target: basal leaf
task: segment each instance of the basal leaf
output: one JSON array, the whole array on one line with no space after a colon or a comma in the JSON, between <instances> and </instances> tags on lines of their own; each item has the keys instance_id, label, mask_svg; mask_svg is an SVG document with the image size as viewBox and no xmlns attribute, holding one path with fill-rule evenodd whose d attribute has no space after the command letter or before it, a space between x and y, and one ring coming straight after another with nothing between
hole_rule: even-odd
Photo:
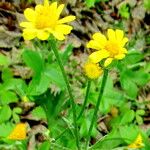
<instances>
[{"instance_id":1,"label":"basal leaf","mask_svg":"<svg viewBox=\"0 0 150 150\"><path fill-rule=\"evenodd\" d=\"M120 123L122 125L124 125L128 123L131 123L135 116L135 112L133 110L129 110L125 112L121 118Z\"/></svg>"},{"instance_id":2,"label":"basal leaf","mask_svg":"<svg viewBox=\"0 0 150 150\"><path fill-rule=\"evenodd\" d=\"M11 103L19 101L18 100L16 93L15 93L11 91L2 91L4 92L0 93L0 100L1 98L0 102L3 106L4 105Z\"/></svg>"},{"instance_id":3,"label":"basal leaf","mask_svg":"<svg viewBox=\"0 0 150 150\"><path fill-rule=\"evenodd\" d=\"M11 115L11 110L9 106L6 105L0 108L0 123L2 123L10 119Z\"/></svg>"},{"instance_id":4,"label":"basal leaf","mask_svg":"<svg viewBox=\"0 0 150 150\"><path fill-rule=\"evenodd\" d=\"M66 85L65 86L65 82L61 72L59 68L56 64L51 64L50 66L49 64L45 70L44 74L50 79L52 83L56 84L59 88L64 89Z\"/></svg>"},{"instance_id":5,"label":"basal leaf","mask_svg":"<svg viewBox=\"0 0 150 150\"><path fill-rule=\"evenodd\" d=\"M34 109L33 110L31 113L33 117L34 117L40 120L41 119L45 119L46 121L46 115L42 107L39 106Z\"/></svg>"},{"instance_id":6,"label":"basal leaf","mask_svg":"<svg viewBox=\"0 0 150 150\"><path fill-rule=\"evenodd\" d=\"M9 61L8 57L2 54L0 54L0 65L3 66L8 66L10 62Z\"/></svg>"},{"instance_id":7,"label":"basal leaf","mask_svg":"<svg viewBox=\"0 0 150 150\"><path fill-rule=\"evenodd\" d=\"M23 60L26 64L28 66L33 70L36 75L40 74L43 70L44 68L44 62L40 54L36 51L34 51L26 49L26 51L25 49L22 55Z\"/></svg>"}]
</instances>

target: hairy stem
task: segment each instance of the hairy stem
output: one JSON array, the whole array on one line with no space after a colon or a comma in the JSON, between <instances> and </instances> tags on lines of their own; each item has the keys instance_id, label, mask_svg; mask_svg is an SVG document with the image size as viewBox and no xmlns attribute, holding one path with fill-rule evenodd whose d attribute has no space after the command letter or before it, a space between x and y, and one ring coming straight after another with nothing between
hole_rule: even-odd
<instances>
[{"instance_id":1,"label":"hairy stem","mask_svg":"<svg viewBox=\"0 0 150 150\"><path fill-rule=\"evenodd\" d=\"M74 131L76 139L76 144L78 148L78 150L80 150L79 139L79 135L77 123L76 111L76 107L72 93L72 91L70 87L70 86L65 70L61 59L59 55L57 46L56 45L56 41L53 39L51 39L50 42L51 49L52 49L54 53L60 68L63 76L64 80L65 81L67 90L70 97L70 101L72 109L73 115L73 121L75 129Z\"/></svg>"},{"instance_id":2,"label":"hairy stem","mask_svg":"<svg viewBox=\"0 0 150 150\"><path fill-rule=\"evenodd\" d=\"M88 80L87 86L86 93L83 105L82 106L80 113L77 119L79 119L82 115L85 109L87 102L88 98L91 85L91 80Z\"/></svg>"},{"instance_id":3,"label":"hairy stem","mask_svg":"<svg viewBox=\"0 0 150 150\"><path fill-rule=\"evenodd\" d=\"M88 133L88 135L86 141L86 149L88 149L89 142L91 134L94 124L97 119L97 113L99 109L100 102L102 98L104 91L107 79L108 75L108 69L107 71L105 68L104 73L102 81L101 86L99 93L99 94L96 105L93 115L92 119Z\"/></svg>"}]
</instances>

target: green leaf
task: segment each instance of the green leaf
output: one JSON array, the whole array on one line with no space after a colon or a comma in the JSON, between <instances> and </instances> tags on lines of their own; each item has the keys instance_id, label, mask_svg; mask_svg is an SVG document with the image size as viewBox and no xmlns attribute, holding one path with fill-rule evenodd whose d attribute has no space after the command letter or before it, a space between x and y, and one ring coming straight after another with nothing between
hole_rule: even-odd
<instances>
[{"instance_id":1,"label":"green leaf","mask_svg":"<svg viewBox=\"0 0 150 150\"><path fill-rule=\"evenodd\" d=\"M85 0L85 2L87 6L87 7L92 8L90 7L94 7L95 4L101 1L104 2L110 1L108 0Z\"/></svg>"},{"instance_id":2,"label":"green leaf","mask_svg":"<svg viewBox=\"0 0 150 150\"><path fill-rule=\"evenodd\" d=\"M41 75L39 76L34 76L32 80L29 85L27 95L36 95L34 96L39 95L40 95L44 93L48 88L50 85L51 80L45 73L41 73Z\"/></svg>"},{"instance_id":3,"label":"green leaf","mask_svg":"<svg viewBox=\"0 0 150 150\"><path fill-rule=\"evenodd\" d=\"M148 0L144 0L144 7L148 10L150 10L150 1Z\"/></svg>"},{"instance_id":4,"label":"green leaf","mask_svg":"<svg viewBox=\"0 0 150 150\"><path fill-rule=\"evenodd\" d=\"M124 125L128 123L132 122L132 120L133 120L135 116L135 112L133 110L129 110L125 112L121 118L120 123L122 125Z\"/></svg>"},{"instance_id":5,"label":"green leaf","mask_svg":"<svg viewBox=\"0 0 150 150\"><path fill-rule=\"evenodd\" d=\"M50 142L48 141L46 141L40 145L38 149L39 150L50 150Z\"/></svg>"},{"instance_id":6,"label":"green leaf","mask_svg":"<svg viewBox=\"0 0 150 150\"><path fill-rule=\"evenodd\" d=\"M9 122L8 123L4 123L0 124L0 137L5 137L5 138L10 134L13 129L13 125Z\"/></svg>"},{"instance_id":7,"label":"green leaf","mask_svg":"<svg viewBox=\"0 0 150 150\"><path fill-rule=\"evenodd\" d=\"M89 8L94 6L95 2L95 0L85 0L87 7L89 7Z\"/></svg>"},{"instance_id":8,"label":"green leaf","mask_svg":"<svg viewBox=\"0 0 150 150\"><path fill-rule=\"evenodd\" d=\"M118 147L111 150L126 150L126 146L122 146L124 147Z\"/></svg>"},{"instance_id":9,"label":"green leaf","mask_svg":"<svg viewBox=\"0 0 150 150\"><path fill-rule=\"evenodd\" d=\"M125 100L125 96L124 95L121 91L117 90L115 88L111 89L107 89L110 91L106 93L106 91L104 94L102 98L102 100L100 104L100 111L105 114L106 114L111 111L109 110L113 107L111 106L116 106L120 107Z\"/></svg>"},{"instance_id":10,"label":"green leaf","mask_svg":"<svg viewBox=\"0 0 150 150\"><path fill-rule=\"evenodd\" d=\"M0 109L0 123L2 123L10 119L11 115L11 110L9 106L6 105L1 108Z\"/></svg>"},{"instance_id":11,"label":"green leaf","mask_svg":"<svg viewBox=\"0 0 150 150\"><path fill-rule=\"evenodd\" d=\"M90 125L93 113L93 108L91 111L89 108L88 115L86 117L82 117L79 121L80 127L80 132L79 130L81 137L87 137L89 126L90 128ZM96 123L94 123L93 129L91 133L91 137L96 137L96 136L98 133L96 126Z\"/></svg>"},{"instance_id":12,"label":"green leaf","mask_svg":"<svg viewBox=\"0 0 150 150\"><path fill-rule=\"evenodd\" d=\"M134 72L135 76L133 79L133 81L139 85L139 86L143 86L149 82L150 81L150 77L149 73L147 73L143 70L139 70Z\"/></svg>"},{"instance_id":13,"label":"green leaf","mask_svg":"<svg viewBox=\"0 0 150 150\"><path fill-rule=\"evenodd\" d=\"M150 63L146 63L145 67L144 68L144 69L146 73L150 72Z\"/></svg>"},{"instance_id":14,"label":"green leaf","mask_svg":"<svg viewBox=\"0 0 150 150\"><path fill-rule=\"evenodd\" d=\"M8 57L3 55L3 54L0 54L0 65L3 66L8 66L9 64L10 63L8 58L6 58Z\"/></svg>"},{"instance_id":15,"label":"green leaf","mask_svg":"<svg viewBox=\"0 0 150 150\"><path fill-rule=\"evenodd\" d=\"M123 17L127 19L130 17L129 9L127 5L126 4L122 4L120 8L119 9L119 14Z\"/></svg>"},{"instance_id":16,"label":"green leaf","mask_svg":"<svg viewBox=\"0 0 150 150\"><path fill-rule=\"evenodd\" d=\"M56 85L61 89L64 90L66 86L65 82L60 69L57 64L48 64L41 74L38 76L34 76L32 80L29 85L28 90L28 95L39 95L43 94L49 87L51 82L52 83Z\"/></svg>"},{"instance_id":17,"label":"green leaf","mask_svg":"<svg viewBox=\"0 0 150 150\"><path fill-rule=\"evenodd\" d=\"M138 93L138 89L137 85L133 82L134 74L129 70L122 72L121 75L120 79L122 88L126 91L127 95L132 99L135 99L136 98Z\"/></svg>"},{"instance_id":18,"label":"green leaf","mask_svg":"<svg viewBox=\"0 0 150 150\"><path fill-rule=\"evenodd\" d=\"M19 107L15 107L13 110L13 112L18 113L16 114L21 114L22 113L22 109Z\"/></svg>"},{"instance_id":19,"label":"green leaf","mask_svg":"<svg viewBox=\"0 0 150 150\"><path fill-rule=\"evenodd\" d=\"M139 133L139 128L137 126L133 125L128 125L130 126L127 125L125 126L121 126L120 125L119 130L121 137L122 138L123 138L125 142L129 144L133 142L136 138Z\"/></svg>"},{"instance_id":20,"label":"green leaf","mask_svg":"<svg viewBox=\"0 0 150 150\"><path fill-rule=\"evenodd\" d=\"M37 118L39 120L43 119L46 120L46 116L45 112L41 106L40 106L38 107L37 107L34 109L33 110L31 113L33 117Z\"/></svg>"},{"instance_id":21,"label":"green leaf","mask_svg":"<svg viewBox=\"0 0 150 150\"><path fill-rule=\"evenodd\" d=\"M44 61L41 56L37 51L34 51L26 49L26 51L25 49L22 55L23 59L27 66L29 66L31 69L32 67L32 69L37 76L39 74L43 71L44 67Z\"/></svg>"},{"instance_id":22,"label":"green leaf","mask_svg":"<svg viewBox=\"0 0 150 150\"><path fill-rule=\"evenodd\" d=\"M109 134L106 135L108 136L106 136L98 141L98 142L91 147L90 146L90 150L111 150L116 147L120 145L120 144L125 142L123 140L120 136L120 134L118 129L114 129L116 130L112 130Z\"/></svg>"},{"instance_id":23,"label":"green leaf","mask_svg":"<svg viewBox=\"0 0 150 150\"><path fill-rule=\"evenodd\" d=\"M139 125L142 125L143 123L143 118L141 116L137 115L136 116L136 120Z\"/></svg>"},{"instance_id":24,"label":"green leaf","mask_svg":"<svg viewBox=\"0 0 150 150\"><path fill-rule=\"evenodd\" d=\"M3 106L4 105L11 103L19 101L18 100L16 93L15 93L11 91L2 91L4 92L0 93L0 98L1 98L0 102Z\"/></svg>"},{"instance_id":25,"label":"green leaf","mask_svg":"<svg viewBox=\"0 0 150 150\"><path fill-rule=\"evenodd\" d=\"M17 91L18 88L22 88L22 90L25 90L26 86L25 81L21 79L17 79L11 78L13 79L6 80L3 84L0 89L0 92L5 90L5 91L9 90L13 90Z\"/></svg>"},{"instance_id":26,"label":"green leaf","mask_svg":"<svg viewBox=\"0 0 150 150\"><path fill-rule=\"evenodd\" d=\"M22 113L22 109L18 107L15 107L12 112L12 116L14 121L16 122L14 123L19 123L20 121L20 117L21 116L17 115Z\"/></svg>"},{"instance_id":27,"label":"green leaf","mask_svg":"<svg viewBox=\"0 0 150 150\"><path fill-rule=\"evenodd\" d=\"M21 98L26 95L27 95L27 86L24 80L20 80L16 86L15 85L15 90L17 93Z\"/></svg>"},{"instance_id":28,"label":"green leaf","mask_svg":"<svg viewBox=\"0 0 150 150\"><path fill-rule=\"evenodd\" d=\"M13 76L13 74L9 68L4 68L2 71L2 80L5 81L6 81L12 78Z\"/></svg>"},{"instance_id":29,"label":"green leaf","mask_svg":"<svg viewBox=\"0 0 150 150\"><path fill-rule=\"evenodd\" d=\"M21 116L17 115L22 113L22 109L18 107L15 107L12 112L12 116L14 121L16 122L14 123L19 123L20 121L20 117Z\"/></svg>"},{"instance_id":30,"label":"green leaf","mask_svg":"<svg viewBox=\"0 0 150 150\"><path fill-rule=\"evenodd\" d=\"M50 78L48 79L50 79L52 83L56 84L59 88L64 89L65 89L66 85L63 77L60 69L56 64L51 64L50 66L49 64L45 70L44 74L48 77Z\"/></svg>"},{"instance_id":31,"label":"green leaf","mask_svg":"<svg viewBox=\"0 0 150 150\"><path fill-rule=\"evenodd\" d=\"M13 120L16 122L14 123L19 123L20 122L20 118L18 114L14 113L12 114Z\"/></svg>"},{"instance_id":32,"label":"green leaf","mask_svg":"<svg viewBox=\"0 0 150 150\"><path fill-rule=\"evenodd\" d=\"M122 60L120 64L118 64L120 70L124 70L127 68L123 66L127 66L130 65L135 64L144 58L144 55L141 53L137 51L133 50L134 51L129 51L125 58Z\"/></svg>"},{"instance_id":33,"label":"green leaf","mask_svg":"<svg viewBox=\"0 0 150 150\"><path fill-rule=\"evenodd\" d=\"M107 114L110 110L113 107L111 106L116 106L120 107L120 105L124 102L125 98L124 94L120 91L114 88L113 85L113 81L111 77L109 76L107 80L106 86L105 87L104 94L103 96L100 104L100 108L99 108L102 113ZM92 100L93 102L93 99Z\"/></svg>"},{"instance_id":34,"label":"green leaf","mask_svg":"<svg viewBox=\"0 0 150 150\"><path fill-rule=\"evenodd\" d=\"M68 62L70 55L72 54L73 46L74 45L71 44L67 45L67 46L61 57L62 61L64 65Z\"/></svg>"},{"instance_id":35,"label":"green leaf","mask_svg":"<svg viewBox=\"0 0 150 150\"><path fill-rule=\"evenodd\" d=\"M136 114L143 116L145 114L145 110L141 109L139 110L138 111L137 109Z\"/></svg>"}]
</instances>

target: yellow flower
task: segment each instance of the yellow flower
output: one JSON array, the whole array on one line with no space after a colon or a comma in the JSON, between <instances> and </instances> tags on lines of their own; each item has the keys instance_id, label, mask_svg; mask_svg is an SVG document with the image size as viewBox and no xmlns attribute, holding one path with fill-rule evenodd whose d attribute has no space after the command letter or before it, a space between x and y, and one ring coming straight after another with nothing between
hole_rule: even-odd
<instances>
[{"instance_id":1,"label":"yellow flower","mask_svg":"<svg viewBox=\"0 0 150 150\"><path fill-rule=\"evenodd\" d=\"M72 26L64 24L72 21L75 20L75 16L70 15L61 19L59 19L60 17L60 15L64 7L64 4L62 4L57 7L57 2L52 2L54 3L49 4L48 0L44 0L44 4L42 5L40 4L35 7L35 10L34 10L30 8L25 9L24 13L25 17L28 20L25 22L21 22L19 26L24 27L23 32L23 36L25 40L30 40L36 38L36 37L41 40L47 40L50 34L52 34L56 39L60 40L64 40L66 35L70 33L72 29Z\"/></svg>"},{"instance_id":2,"label":"yellow flower","mask_svg":"<svg viewBox=\"0 0 150 150\"><path fill-rule=\"evenodd\" d=\"M109 29L108 29L107 33L108 39L102 34L98 32L93 35L93 40L90 40L87 45L88 48L92 48L98 51L92 53L89 57L89 58L93 63L97 63L101 61L102 59L106 59L104 63L104 66L108 66L113 60L113 59L117 59L119 60L124 58L126 53L127 53L127 49L125 48L124 47L128 40L128 38L124 37L124 33L123 31L118 29L114 31L115 30Z\"/></svg>"},{"instance_id":3,"label":"yellow flower","mask_svg":"<svg viewBox=\"0 0 150 150\"><path fill-rule=\"evenodd\" d=\"M87 62L86 64L85 62L84 68L85 74L86 74L88 78L93 79L95 79L99 77L103 72L103 70L98 66L100 65L91 62Z\"/></svg>"},{"instance_id":4,"label":"yellow flower","mask_svg":"<svg viewBox=\"0 0 150 150\"><path fill-rule=\"evenodd\" d=\"M134 142L129 145L128 144L128 148L133 148L134 149L138 148L142 148L144 145L142 141L142 136L139 134L135 140Z\"/></svg>"},{"instance_id":5,"label":"yellow flower","mask_svg":"<svg viewBox=\"0 0 150 150\"><path fill-rule=\"evenodd\" d=\"M20 123L18 124L17 124L15 128L13 130L8 137L8 139L13 140L22 140L26 139L26 124L24 123Z\"/></svg>"}]
</instances>

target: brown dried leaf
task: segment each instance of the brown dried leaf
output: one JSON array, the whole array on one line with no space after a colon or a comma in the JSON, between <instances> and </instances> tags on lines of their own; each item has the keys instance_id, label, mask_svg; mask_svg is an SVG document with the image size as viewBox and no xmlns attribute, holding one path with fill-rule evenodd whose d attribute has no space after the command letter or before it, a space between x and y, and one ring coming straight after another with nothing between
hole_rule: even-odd
<instances>
[{"instance_id":1,"label":"brown dried leaf","mask_svg":"<svg viewBox=\"0 0 150 150\"><path fill-rule=\"evenodd\" d=\"M11 48L15 45L18 45L18 38L22 37L21 36L21 34L17 32L9 31L8 31L2 26L0 26L0 48Z\"/></svg>"},{"instance_id":2,"label":"brown dried leaf","mask_svg":"<svg viewBox=\"0 0 150 150\"><path fill-rule=\"evenodd\" d=\"M144 19L145 15L145 11L144 6L140 5L140 6L134 8L132 12L133 13L131 13L133 18L141 20Z\"/></svg>"}]
</instances>

